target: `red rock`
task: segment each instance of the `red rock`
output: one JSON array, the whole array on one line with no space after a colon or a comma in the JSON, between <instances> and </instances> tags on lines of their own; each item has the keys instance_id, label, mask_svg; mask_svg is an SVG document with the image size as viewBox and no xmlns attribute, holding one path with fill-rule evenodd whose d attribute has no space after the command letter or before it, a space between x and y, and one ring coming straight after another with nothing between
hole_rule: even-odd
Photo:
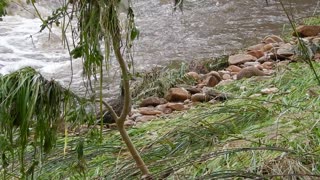
<instances>
[{"instance_id":1,"label":"red rock","mask_svg":"<svg viewBox=\"0 0 320 180\"><path fill-rule=\"evenodd\" d=\"M143 108L139 108L139 113L143 115L155 115L163 113L162 112L158 110L154 109L156 108L145 107L141 107Z\"/></svg>"},{"instance_id":2,"label":"red rock","mask_svg":"<svg viewBox=\"0 0 320 180\"><path fill-rule=\"evenodd\" d=\"M297 32L299 37L304 37L317 36L320 32L320 26L316 26L302 25L304 26L300 26L297 28L296 29ZM293 32L292 36L296 36L298 35L294 32Z\"/></svg>"},{"instance_id":3,"label":"red rock","mask_svg":"<svg viewBox=\"0 0 320 180\"><path fill-rule=\"evenodd\" d=\"M167 103L167 107L173 109L171 110L181 111L185 109L184 106L184 104L180 103Z\"/></svg>"},{"instance_id":4,"label":"red rock","mask_svg":"<svg viewBox=\"0 0 320 180\"><path fill-rule=\"evenodd\" d=\"M255 76L265 76L266 74L262 71L255 67L245 67L247 68L243 68L237 75L237 80L239 80L245 78L249 78Z\"/></svg>"},{"instance_id":5,"label":"red rock","mask_svg":"<svg viewBox=\"0 0 320 180\"><path fill-rule=\"evenodd\" d=\"M164 104L168 102L165 100L166 99L155 97L149 97L147 98L141 101L143 102L140 103L140 107L156 106L160 104Z\"/></svg>"},{"instance_id":6,"label":"red rock","mask_svg":"<svg viewBox=\"0 0 320 180\"><path fill-rule=\"evenodd\" d=\"M190 95L188 91L183 88L170 88L168 92L165 97L169 102L174 101L174 102L178 101L182 101L181 102L185 100L190 98Z\"/></svg>"},{"instance_id":7,"label":"red rock","mask_svg":"<svg viewBox=\"0 0 320 180\"><path fill-rule=\"evenodd\" d=\"M261 44L254 45L247 48L248 51L253 51L262 50L262 48L266 45L263 43L259 43Z\"/></svg>"},{"instance_id":8,"label":"red rock","mask_svg":"<svg viewBox=\"0 0 320 180\"><path fill-rule=\"evenodd\" d=\"M241 68L235 65L231 65L225 69L228 71L231 72L240 72L241 70Z\"/></svg>"},{"instance_id":9,"label":"red rock","mask_svg":"<svg viewBox=\"0 0 320 180\"><path fill-rule=\"evenodd\" d=\"M263 52L265 52L269 51L273 48L275 47L271 44L266 44L262 49Z\"/></svg>"},{"instance_id":10,"label":"red rock","mask_svg":"<svg viewBox=\"0 0 320 180\"><path fill-rule=\"evenodd\" d=\"M247 51L247 54L251 55L257 58L257 59L263 56L264 56L264 52L260 50L249 50L251 51Z\"/></svg>"},{"instance_id":11,"label":"red rock","mask_svg":"<svg viewBox=\"0 0 320 180\"><path fill-rule=\"evenodd\" d=\"M255 61L257 58L251 55L247 54L236 54L238 55L233 55L229 56L228 62L230 65L234 65L243 63L251 61Z\"/></svg>"}]
</instances>

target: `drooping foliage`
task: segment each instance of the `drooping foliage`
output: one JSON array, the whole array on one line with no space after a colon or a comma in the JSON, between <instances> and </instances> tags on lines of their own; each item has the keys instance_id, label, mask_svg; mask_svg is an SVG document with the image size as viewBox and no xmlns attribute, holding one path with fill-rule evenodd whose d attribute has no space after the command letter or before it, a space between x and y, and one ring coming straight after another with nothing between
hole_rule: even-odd
<instances>
[{"instance_id":1,"label":"drooping foliage","mask_svg":"<svg viewBox=\"0 0 320 180\"><path fill-rule=\"evenodd\" d=\"M57 130L67 118L65 115L67 114L66 107L74 107L80 103L79 99L69 91L62 87L56 82L53 80L47 80L33 69L28 67L1 77L0 78L0 151L2 158L2 167L13 166L14 161L16 161L15 156L17 152L20 165L20 173L23 178L33 172L33 168L45 158L42 155L49 152L54 146L57 134ZM29 165L25 165L25 154L29 147L33 147L34 151L33 160L35 164ZM25 167L29 167L27 171Z\"/></svg>"},{"instance_id":2,"label":"drooping foliage","mask_svg":"<svg viewBox=\"0 0 320 180\"><path fill-rule=\"evenodd\" d=\"M5 9L8 4L7 0L0 0L0 17L6 15L6 10Z\"/></svg>"}]
</instances>

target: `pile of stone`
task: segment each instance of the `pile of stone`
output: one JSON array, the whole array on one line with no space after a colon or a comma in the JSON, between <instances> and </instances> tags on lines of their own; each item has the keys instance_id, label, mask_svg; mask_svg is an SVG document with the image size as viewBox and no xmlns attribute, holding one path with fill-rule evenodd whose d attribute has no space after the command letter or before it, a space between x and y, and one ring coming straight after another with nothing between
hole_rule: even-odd
<instances>
[{"instance_id":1,"label":"pile of stone","mask_svg":"<svg viewBox=\"0 0 320 180\"><path fill-rule=\"evenodd\" d=\"M204 74L196 72L189 72L184 75L191 78L199 82L194 86L176 87L169 89L164 98L156 97L150 97L141 101L139 108L133 109L131 115L126 122L126 125L132 125L149 121L163 115L169 114L175 111L182 111L190 108L192 105L203 102L208 102L215 103L218 101L224 101L232 96L214 90L213 87L227 84L233 81L256 76L271 76L275 71L275 67L281 65L286 65L296 59L297 45L297 38L288 43L278 36L271 35L266 37L258 44L248 47L245 52L228 56L228 61L229 67L219 71L214 71ZM316 36L320 33L320 26L302 26L297 28L297 32L292 35L299 35L299 37L303 37L302 41L311 41L319 46L320 38ZM273 87L261 90L261 94L268 94L278 92L277 88Z\"/></svg>"}]
</instances>

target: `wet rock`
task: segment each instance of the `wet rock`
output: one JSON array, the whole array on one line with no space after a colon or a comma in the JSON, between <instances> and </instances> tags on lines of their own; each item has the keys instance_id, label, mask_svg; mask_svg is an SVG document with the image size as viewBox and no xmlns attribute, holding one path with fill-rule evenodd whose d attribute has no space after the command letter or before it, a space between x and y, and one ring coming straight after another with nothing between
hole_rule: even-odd
<instances>
[{"instance_id":1,"label":"wet rock","mask_svg":"<svg viewBox=\"0 0 320 180\"><path fill-rule=\"evenodd\" d=\"M257 58L257 59L263 56L264 56L264 52L260 50L249 50L251 51L247 51L247 54L251 55Z\"/></svg>"},{"instance_id":2,"label":"wet rock","mask_svg":"<svg viewBox=\"0 0 320 180\"><path fill-rule=\"evenodd\" d=\"M273 94L278 92L280 90L278 88L274 87L270 88L266 88L261 90L261 93L264 94Z\"/></svg>"},{"instance_id":3,"label":"wet rock","mask_svg":"<svg viewBox=\"0 0 320 180\"><path fill-rule=\"evenodd\" d=\"M153 115L162 114L162 112L154 108L150 107L141 107L143 108L139 108L139 113L143 115Z\"/></svg>"},{"instance_id":4,"label":"wet rock","mask_svg":"<svg viewBox=\"0 0 320 180\"><path fill-rule=\"evenodd\" d=\"M186 89L182 88L173 88L169 89L169 90L167 94L166 93L165 99L170 102L172 101L174 102L181 101L181 102L185 100L190 98L190 94L189 93Z\"/></svg>"},{"instance_id":5,"label":"wet rock","mask_svg":"<svg viewBox=\"0 0 320 180\"><path fill-rule=\"evenodd\" d=\"M187 72L185 76L191 78L192 78L197 81L199 81L201 77L197 72L188 72L188 74Z\"/></svg>"},{"instance_id":6,"label":"wet rock","mask_svg":"<svg viewBox=\"0 0 320 180\"><path fill-rule=\"evenodd\" d=\"M239 80L245 78L249 78L255 76L265 76L265 73L257 68L255 67L245 67L247 68L243 68L237 75L237 80Z\"/></svg>"},{"instance_id":7,"label":"wet rock","mask_svg":"<svg viewBox=\"0 0 320 180\"><path fill-rule=\"evenodd\" d=\"M298 33L299 38L300 37L304 37L317 36L320 32L320 26L304 25L303 25L296 28L297 34L294 31L292 35L295 36L297 36Z\"/></svg>"},{"instance_id":8,"label":"wet rock","mask_svg":"<svg viewBox=\"0 0 320 180\"><path fill-rule=\"evenodd\" d=\"M143 115L145 116L141 116L137 118L135 122L144 122L142 123L146 122L150 121L150 120L158 118L156 116L148 115Z\"/></svg>"},{"instance_id":9,"label":"wet rock","mask_svg":"<svg viewBox=\"0 0 320 180\"><path fill-rule=\"evenodd\" d=\"M243 63L251 61L255 61L257 58L251 55L247 54L236 54L238 55L233 55L229 56L228 62L230 65L234 65Z\"/></svg>"},{"instance_id":10,"label":"wet rock","mask_svg":"<svg viewBox=\"0 0 320 180\"><path fill-rule=\"evenodd\" d=\"M198 93L191 96L191 101L194 102L204 102L208 101L208 98L207 98L205 93Z\"/></svg>"},{"instance_id":11,"label":"wet rock","mask_svg":"<svg viewBox=\"0 0 320 180\"><path fill-rule=\"evenodd\" d=\"M266 45L263 43L259 43L261 44L252 45L254 46L250 46L246 49L249 51L258 51L262 50L262 48Z\"/></svg>"},{"instance_id":12,"label":"wet rock","mask_svg":"<svg viewBox=\"0 0 320 180\"><path fill-rule=\"evenodd\" d=\"M173 110L177 111L181 111L185 109L184 104L180 103L167 103L167 107L172 109Z\"/></svg>"},{"instance_id":13,"label":"wet rock","mask_svg":"<svg viewBox=\"0 0 320 180\"><path fill-rule=\"evenodd\" d=\"M278 48L280 49L277 49L277 55L279 56L283 56L288 57L294 55L294 49L293 45L289 44L291 43L287 43L282 45Z\"/></svg>"},{"instance_id":14,"label":"wet rock","mask_svg":"<svg viewBox=\"0 0 320 180\"><path fill-rule=\"evenodd\" d=\"M241 68L235 65L231 65L227 67L226 70L230 72L240 72L241 70Z\"/></svg>"},{"instance_id":15,"label":"wet rock","mask_svg":"<svg viewBox=\"0 0 320 180\"><path fill-rule=\"evenodd\" d=\"M274 43L279 43L284 42L283 39L278 36L274 35L270 35L266 37L265 37L262 42L267 43L265 44Z\"/></svg>"},{"instance_id":16,"label":"wet rock","mask_svg":"<svg viewBox=\"0 0 320 180\"><path fill-rule=\"evenodd\" d=\"M149 97L147 98L141 101L143 102L140 103L140 107L156 106L160 104L164 104L168 102L163 98L155 97Z\"/></svg>"}]
</instances>

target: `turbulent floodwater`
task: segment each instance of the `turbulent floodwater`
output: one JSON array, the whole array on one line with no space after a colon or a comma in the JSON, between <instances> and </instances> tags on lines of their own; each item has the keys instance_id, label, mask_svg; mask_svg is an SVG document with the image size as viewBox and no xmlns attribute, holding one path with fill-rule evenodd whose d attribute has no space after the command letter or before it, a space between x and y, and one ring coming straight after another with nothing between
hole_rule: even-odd
<instances>
[{"instance_id":1,"label":"turbulent floodwater","mask_svg":"<svg viewBox=\"0 0 320 180\"><path fill-rule=\"evenodd\" d=\"M281 34L283 24L288 22L279 4L274 0L268 0L268 6L265 0L185 0L184 9L183 13L179 12L172 14L172 0L133 0L133 5L136 16L136 23L141 32L140 36L136 43L134 50L134 57L138 69L147 69L159 65L163 65L174 60L180 60L189 61L204 58L217 56L230 53L234 51L256 43L266 35L275 34ZM53 27L49 37L48 29L42 33L38 33L42 22L15 4L11 9L9 16L4 17L0 24L0 74L6 74L26 66L31 66L37 69L48 78L54 78L65 85L69 85L71 72L69 55L67 51L61 43L60 31L58 27ZM296 19L303 17L311 16L317 9L317 4L318 0L286 0L286 4L290 3L290 10L294 15ZM73 61L73 79L72 88L82 95L85 91L83 84L81 61L78 59ZM39 6L40 11L44 14L49 15L54 8L59 6L53 0L48 1L43 1ZM28 11L32 11L31 6Z\"/></svg>"}]
</instances>

